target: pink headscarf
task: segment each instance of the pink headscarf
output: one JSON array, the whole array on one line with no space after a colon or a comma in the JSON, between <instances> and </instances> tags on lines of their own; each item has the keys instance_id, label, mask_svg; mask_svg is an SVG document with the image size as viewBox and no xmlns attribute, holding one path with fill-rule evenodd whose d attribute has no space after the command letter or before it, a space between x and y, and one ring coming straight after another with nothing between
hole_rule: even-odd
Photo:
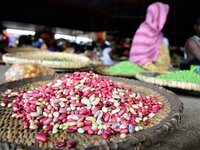
<instances>
[{"instance_id":1,"label":"pink headscarf","mask_svg":"<svg viewBox=\"0 0 200 150\"><path fill-rule=\"evenodd\" d=\"M145 21L142 23L136 32L134 38L133 36L133 40L130 52L129 61L141 65L149 61L155 61L159 52L159 49L162 42L163 36L162 32L161 31L166 21L167 16L169 11L169 7L167 4L159 3L161 2L157 2L152 4L148 7Z\"/></svg>"}]
</instances>

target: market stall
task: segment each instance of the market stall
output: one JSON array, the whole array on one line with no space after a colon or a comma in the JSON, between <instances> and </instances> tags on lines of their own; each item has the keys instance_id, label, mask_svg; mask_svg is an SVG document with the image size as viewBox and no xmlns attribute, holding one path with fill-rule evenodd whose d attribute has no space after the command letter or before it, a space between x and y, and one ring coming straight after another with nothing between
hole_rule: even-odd
<instances>
[{"instance_id":1,"label":"market stall","mask_svg":"<svg viewBox=\"0 0 200 150\"><path fill-rule=\"evenodd\" d=\"M15 27L14 21L32 23L46 26L42 28L35 25L21 26L21 32L33 26L32 35L23 35L14 41L8 32L1 31L0 47L2 58L0 66L0 149L85 149L137 149L150 149L176 150L199 149L200 125L199 108L200 82L199 65L195 64L184 70L179 67L181 60L172 60L175 56L171 54L170 45L181 47L184 40L193 31L184 29L190 26L192 21L185 22L185 19L190 19L199 9L196 1L178 3L164 0L160 2L151 1L109 0L105 1L97 0L73 1L62 0L42 1L39 5L33 1L20 3L15 1L11 7L12 13L6 7L8 2L2 2L0 19L6 27ZM185 6L192 11L190 15L184 15ZM68 28L72 30L68 31L59 28ZM26 12L27 18L20 14ZM7 42L8 49L4 47Z\"/></svg>"}]
</instances>

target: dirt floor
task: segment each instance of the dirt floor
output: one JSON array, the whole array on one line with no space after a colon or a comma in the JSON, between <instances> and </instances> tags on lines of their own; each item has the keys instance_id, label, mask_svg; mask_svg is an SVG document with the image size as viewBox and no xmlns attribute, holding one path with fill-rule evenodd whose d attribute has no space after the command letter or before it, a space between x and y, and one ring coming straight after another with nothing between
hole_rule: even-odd
<instances>
[{"instance_id":1,"label":"dirt floor","mask_svg":"<svg viewBox=\"0 0 200 150\"><path fill-rule=\"evenodd\" d=\"M153 145L148 147L145 147L145 149L152 150L199 150L200 148L200 97L196 97L179 94L177 96L179 97L184 104L184 109L181 123L175 131L168 135L163 138L161 138L162 140L156 144Z\"/></svg>"},{"instance_id":2,"label":"dirt floor","mask_svg":"<svg viewBox=\"0 0 200 150\"><path fill-rule=\"evenodd\" d=\"M198 96L184 95L185 94L178 92L180 93L176 93L177 95L181 100L184 104L184 109L181 123L176 130L169 134L164 137L161 137L161 141L155 144L144 148L144 149L151 150L200 150L200 95ZM7 70L9 66L0 65L0 83L5 82L5 78L4 74L6 70Z\"/></svg>"}]
</instances>

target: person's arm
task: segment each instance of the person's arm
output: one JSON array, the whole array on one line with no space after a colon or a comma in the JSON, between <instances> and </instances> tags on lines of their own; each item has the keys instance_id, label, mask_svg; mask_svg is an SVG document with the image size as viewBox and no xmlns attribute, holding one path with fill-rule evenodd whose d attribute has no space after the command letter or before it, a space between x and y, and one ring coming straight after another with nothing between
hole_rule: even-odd
<instances>
[{"instance_id":1,"label":"person's arm","mask_svg":"<svg viewBox=\"0 0 200 150\"><path fill-rule=\"evenodd\" d=\"M200 47L197 42L191 39L191 40L188 41L188 47L190 51L191 54L199 61L200 61Z\"/></svg>"}]
</instances>

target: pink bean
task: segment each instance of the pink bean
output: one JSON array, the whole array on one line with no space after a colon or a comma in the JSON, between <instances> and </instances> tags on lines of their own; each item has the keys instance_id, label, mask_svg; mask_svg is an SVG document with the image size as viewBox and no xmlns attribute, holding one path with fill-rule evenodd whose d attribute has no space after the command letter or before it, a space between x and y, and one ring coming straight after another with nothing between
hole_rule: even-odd
<instances>
[{"instance_id":1,"label":"pink bean","mask_svg":"<svg viewBox=\"0 0 200 150\"><path fill-rule=\"evenodd\" d=\"M23 124L24 129L27 129L29 126L30 125L28 121L25 121Z\"/></svg>"},{"instance_id":2,"label":"pink bean","mask_svg":"<svg viewBox=\"0 0 200 150\"><path fill-rule=\"evenodd\" d=\"M0 101L5 104L6 104L10 101L4 99L5 100Z\"/></svg>"},{"instance_id":3,"label":"pink bean","mask_svg":"<svg viewBox=\"0 0 200 150\"><path fill-rule=\"evenodd\" d=\"M57 122L60 126L63 122L61 120L58 120Z\"/></svg>"},{"instance_id":4,"label":"pink bean","mask_svg":"<svg viewBox=\"0 0 200 150\"><path fill-rule=\"evenodd\" d=\"M163 104L158 104L159 109L160 108L163 108Z\"/></svg>"},{"instance_id":5,"label":"pink bean","mask_svg":"<svg viewBox=\"0 0 200 150\"><path fill-rule=\"evenodd\" d=\"M36 139L37 141L46 142L48 141L47 134L45 133L40 132L40 134L39 132L36 136Z\"/></svg>"},{"instance_id":6,"label":"pink bean","mask_svg":"<svg viewBox=\"0 0 200 150\"><path fill-rule=\"evenodd\" d=\"M59 113L63 113L63 114L67 112L67 109L65 108L60 108Z\"/></svg>"},{"instance_id":7,"label":"pink bean","mask_svg":"<svg viewBox=\"0 0 200 150\"><path fill-rule=\"evenodd\" d=\"M89 97L89 95L91 92L92 91L88 91L84 92L83 96L84 94L84 97Z\"/></svg>"},{"instance_id":8,"label":"pink bean","mask_svg":"<svg viewBox=\"0 0 200 150\"><path fill-rule=\"evenodd\" d=\"M75 140L71 140L67 142L67 147L70 148L75 148L77 143Z\"/></svg>"},{"instance_id":9,"label":"pink bean","mask_svg":"<svg viewBox=\"0 0 200 150\"><path fill-rule=\"evenodd\" d=\"M105 113L104 117L104 121L107 122L108 122L110 118L110 114L109 113Z\"/></svg>"},{"instance_id":10,"label":"pink bean","mask_svg":"<svg viewBox=\"0 0 200 150\"><path fill-rule=\"evenodd\" d=\"M53 127L53 125L51 125L47 126L44 130L46 131L50 131Z\"/></svg>"},{"instance_id":11,"label":"pink bean","mask_svg":"<svg viewBox=\"0 0 200 150\"><path fill-rule=\"evenodd\" d=\"M45 102L49 102L50 101L50 97L46 97L44 100Z\"/></svg>"},{"instance_id":12,"label":"pink bean","mask_svg":"<svg viewBox=\"0 0 200 150\"><path fill-rule=\"evenodd\" d=\"M92 114L94 115L98 110L102 108L102 104L101 106L96 106L95 109L92 110Z\"/></svg>"},{"instance_id":13,"label":"pink bean","mask_svg":"<svg viewBox=\"0 0 200 150\"><path fill-rule=\"evenodd\" d=\"M60 115L58 119L60 120L64 120L62 119L67 118L67 115L63 113L63 114Z\"/></svg>"},{"instance_id":14,"label":"pink bean","mask_svg":"<svg viewBox=\"0 0 200 150\"><path fill-rule=\"evenodd\" d=\"M36 117L36 120L40 120L44 117L43 116L40 116Z\"/></svg>"},{"instance_id":15,"label":"pink bean","mask_svg":"<svg viewBox=\"0 0 200 150\"><path fill-rule=\"evenodd\" d=\"M127 134L128 133L128 129L120 129L120 133L124 133Z\"/></svg>"},{"instance_id":16,"label":"pink bean","mask_svg":"<svg viewBox=\"0 0 200 150\"><path fill-rule=\"evenodd\" d=\"M22 114L18 114L17 113L16 118L23 118L24 116L23 112Z\"/></svg>"},{"instance_id":17,"label":"pink bean","mask_svg":"<svg viewBox=\"0 0 200 150\"><path fill-rule=\"evenodd\" d=\"M119 118L121 116L125 113L125 109L121 109L118 113L119 114L117 114Z\"/></svg>"},{"instance_id":18,"label":"pink bean","mask_svg":"<svg viewBox=\"0 0 200 150\"><path fill-rule=\"evenodd\" d=\"M16 103L13 103L12 106L14 108L18 108L20 106Z\"/></svg>"},{"instance_id":19,"label":"pink bean","mask_svg":"<svg viewBox=\"0 0 200 150\"><path fill-rule=\"evenodd\" d=\"M84 115L88 114L87 113L87 109L86 108L82 108L81 110L80 108L79 114Z\"/></svg>"},{"instance_id":20,"label":"pink bean","mask_svg":"<svg viewBox=\"0 0 200 150\"><path fill-rule=\"evenodd\" d=\"M56 141L58 142L54 142L54 146L57 147L65 147L66 146L66 142L62 142Z\"/></svg>"},{"instance_id":21,"label":"pink bean","mask_svg":"<svg viewBox=\"0 0 200 150\"><path fill-rule=\"evenodd\" d=\"M102 136L104 139L108 139L109 135L110 134L104 133L103 132Z\"/></svg>"},{"instance_id":22,"label":"pink bean","mask_svg":"<svg viewBox=\"0 0 200 150\"><path fill-rule=\"evenodd\" d=\"M77 130L69 129L69 127L66 131L68 132L66 133L73 133Z\"/></svg>"},{"instance_id":23,"label":"pink bean","mask_svg":"<svg viewBox=\"0 0 200 150\"><path fill-rule=\"evenodd\" d=\"M47 108L47 106L43 104L41 106L42 110L43 109Z\"/></svg>"},{"instance_id":24,"label":"pink bean","mask_svg":"<svg viewBox=\"0 0 200 150\"><path fill-rule=\"evenodd\" d=\"M79 128L84 126L84 123L83 122L79 122L78 124L77 122L77 127L79 127Z\"/></svg>"},{"instance_id":25,"label":"pink bean","mask_svg":"<svg viewBox=\"0 0 200 150\"><path fill-rule=\"evenodd\" d=\"M85 126L91 126L92 124L92 122L88 120L85 120L84 123Z\"/></svg>"},{"instance_id":26,"label":"pink bean","mask_svg":"<svg viewBox=\"0 0 200 150\"><path fill-rule=\"evenodd\" d=\"M66 122L76 122L76 120L74 120L70 118L69 120L68 118Z\"/></svg>"},{"instance_id":27,"label":"pink bean","mask_svg":"<svg viewBox=\"0 0 200 150\"><path fill-rule=\"evenodd\" d=\"M71 111L70 112L71 115L75 114L75 111L73 110Z\"/></svg>"},{"instance_id":28,"label":"pink bean","mask_svg":"<svg viewBox=\"0 0 200 150\"><path fill-rule=\"evenodd\" d=\"M143 121L144 126L147 126L149 124L148 120L144 120L146 121Z\"/></svg>"},{"instance_id":29,"label":"pink bean","mask_svg":"<svg viewBox=\"0 0 200 150\"><path fill-rule=\"evenodd\" d=\"M112 129L116 132L120 132L122 130L120 128L119 128Z\"/></svg>"},{"instance_id":30,"label":"pink bean","mask_svg":"<svg viewBox=\"0 0 200 150\"><path fill-rule=\"evenodd\" d=\"M112 105L109 107L113 110L117 108L113 105Z\"/></svg>"},{"instance_id":31,"label":"pink bean","mask_svg":"<svg viewBox=\"0 0 200 150\"><path fill-rule=\"evenodd\" d=\"M53 120L53 118L47 118L43 123L43 125L49 125Z\"/></svg>"},{"instance_id":32,"label":"pink bean","mask_svg":"<svg viewBox=\"0 0 200 150\"><path fill-rule=\"evenodd\" d=\"M76 131L78 128L77 126L71 126L67 129Z\"/></svg>"},{"instance_id":33,"label":"pink bean","mask_svg":"<svg viewBox=\"0 0 200 150\"><path fill-rule=\"evenodd\" d=\"M115 116L113 115L112 114L111 121L112 123L116 123L116 121L117 121Z\"/></svg>"},{"instance_id":34,"label":"pink bean","mask_svg":"<svg viewBox=\"0 0 200 150\"><path fill-rule=\"evenodd\" d=\"M94 132L91 128L87 130L87 133L91 135L95 134L94 133Z\"/></svg>"},{"instance_id":35,"label":"pink bean","mask_svg":"<svg viewBox=\"0 0 200 150\"><path fill-rule=\"evenodd\" d=\"M50 111L49 110L45 108L44 111L45 112L49 114L50 114Z\"/></svg>"}]
</instances>

